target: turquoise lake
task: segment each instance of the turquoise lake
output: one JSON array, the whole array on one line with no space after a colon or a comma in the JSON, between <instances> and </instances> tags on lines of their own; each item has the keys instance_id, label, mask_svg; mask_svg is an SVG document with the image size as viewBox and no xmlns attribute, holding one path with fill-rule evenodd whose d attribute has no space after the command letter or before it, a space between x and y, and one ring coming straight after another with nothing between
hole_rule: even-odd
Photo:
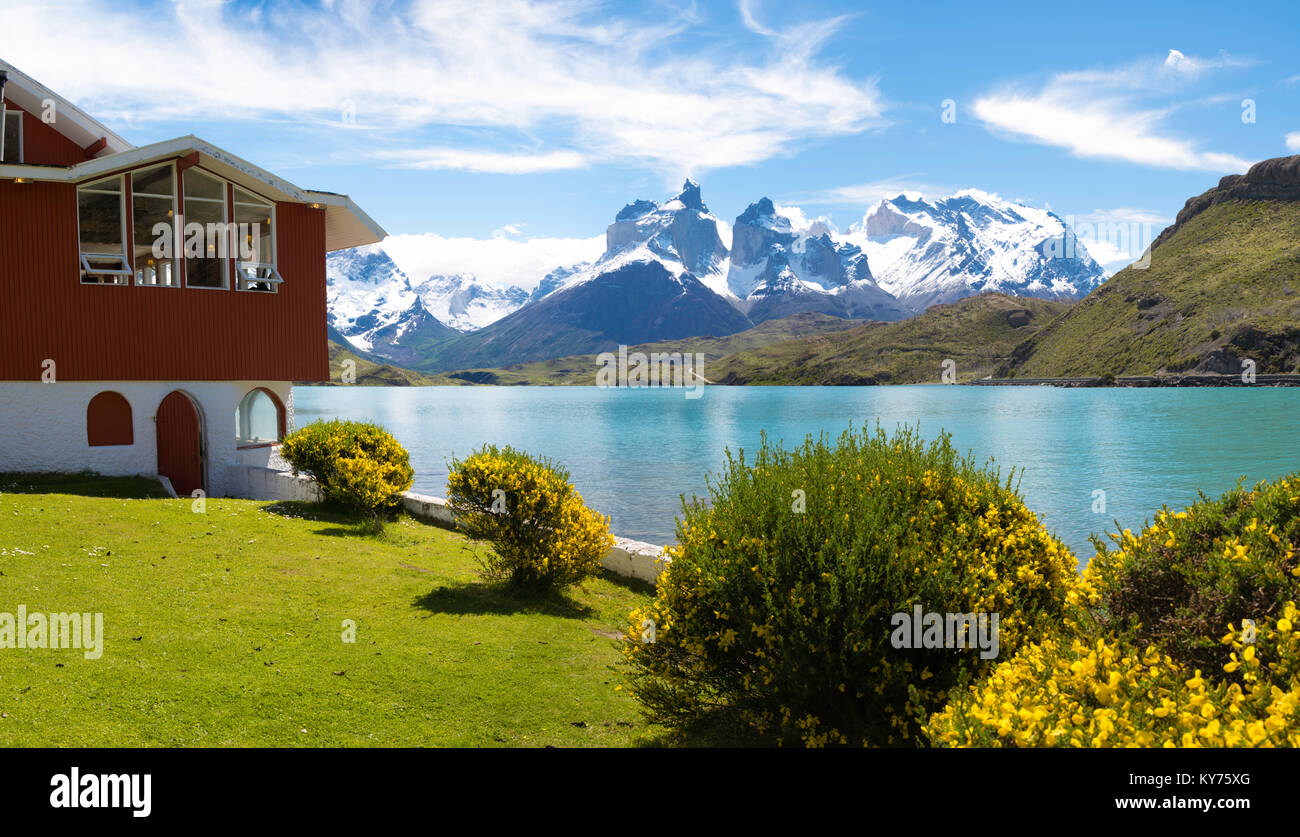
<instances>
[{"instance_id":1,"label":"turquoise lake","mask_svg":"<svg viewBox=\"0 0 1300 837\"><path fill-rule=\"evenodd\" d=\"M726 448L755 448L761 431L790 445L823 431L836 436L850 424L917 425L927 439L947 430L959 449L1023 471L1020 490L1032 510L1085 561L1093 554L1088 535L1115 531L1115 524L1136 529L1164 504L1179 508L1196 500L1198 490L1212 496L1231 488L1241 476L1252 482L1300 470L1300 388L1064 389L1049 387L980 387L935 385L888 387L709 387L693 400L681 388L605 389L593 387L437 387L421 388L299 387L294 390L296 425L331 417L375 420L389 428L410 451L417 492L445 496L448 458L466 455L484 443L507 444L562 462L588 504L611 517L616 535L659 544L673 541L681 494L706 494L705 475L720 470ZM1093 513L1095 491L1105 491L1106 513Z\"/></svg>"}]
</instances>

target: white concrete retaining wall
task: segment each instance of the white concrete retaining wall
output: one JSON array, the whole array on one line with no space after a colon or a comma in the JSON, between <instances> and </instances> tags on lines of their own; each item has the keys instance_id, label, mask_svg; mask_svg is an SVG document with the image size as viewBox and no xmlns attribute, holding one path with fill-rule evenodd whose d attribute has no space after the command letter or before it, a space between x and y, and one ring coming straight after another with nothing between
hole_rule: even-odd
<instances>
[{"instance_id":1,"label":"white concrete retaining wall","mask_svg":"<svg viewBox=\"0 0 1300 837\"><path fill-rule=\"evenodd\" d=\"M246 492L232 495L253 499L319 501L319 490L314 481L305 476L295 476L291 473L247 466L234 466L231 470L241 469L243 475L241 479L232 478L230 483L244 486ZM611 572L621 576L654 583L663 567L660 558L664 549L655 545L618 537L616 543L603 558L602 565ZM403 496L403 506L408 513L417 518L444 527L454 527L454 518L446 499L407 491Z\"/></svg>"},{"instance_id":2,"label":"white concrete retaining wall","mask_svg":"<svg viewBox=\"0 0 1300 837\"><path fill-rule=\"evenodd\" d=\"M663 547L624 538L617 538L615 546L604 556L602 563L605 568L616 574L648 582L655 583L667 559L660 560L663 554Z\"/></svg>"},{"instance_id":3,"label":"white concrete retaining wall","mask_svg":"<svg viewBox=\"0 0 1300 837\"><path fill-rule=\"evenodd\" d=\"M309 476L295 475L291 472L250 465L231 465L227 470L227 496L264 500L280 500L310 502L318 502L322 499L319 487Z\"/></svg>"},{"instance_id":4,"label":"white concrete retaining wall","mask_svg":"<svg viewBox=\"0 0 1300 837\"><path fill-rule=\"evenodd\" d=\"M663 565L659 560L663 552L663 547L623 538L616 538L616 543L603 558L602 565L610 571L618 575L654 583L662 569ZM454 518L447 499L407 491L403 496L403 504L407 512L416 517L443 526L454 526Z\"/></svg>"},{"instance_id":5,"label":"white concrete retaining wall","mask_svg":"<svg viewBox=\"0 0 1300 837\"><path fill-rule=\"evenodd\" d=\"M454 519L448 502L442 498L410 492L405 492L403 496L403 504L407 512L418 518L444 526L454 526Z\"/></svg>"}]
</instances>

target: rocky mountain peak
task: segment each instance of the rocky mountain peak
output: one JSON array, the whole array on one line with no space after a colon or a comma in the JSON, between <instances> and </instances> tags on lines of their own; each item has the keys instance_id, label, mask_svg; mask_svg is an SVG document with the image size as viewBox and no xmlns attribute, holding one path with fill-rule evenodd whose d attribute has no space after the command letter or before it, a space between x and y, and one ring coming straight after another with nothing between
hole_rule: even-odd
<instances>
[{"instance_id":1,"label":"rocky mountain peak","mask_svg":"<svg viewBox=\"0 0 1300 837\"><path fill-rule=\"evenodd\" d=\"M702 199L701 189L699 183L689 178L684 181L682 189L672 200L678 201L687 208L706 213L709 212Z\"/></svg>"},{"instance_id":2,"label":"rocky mountain peak","mask_svg":"<svg viewBox=\"0 0 1300 837\"><path fill-rule=\"evenodd\" d=\"M1164 230L1151 245L1153 250L1194 217L1215 204L1233 200L1242 201L1264 200L1275 201L1300 201L1300 155L1286 157L1274 158L1255 163L1244 175L1233 174L1223 177L1217 186L1187 200L1184 207L1178 214L1174 224Z\"/></svg>"}]
</instances>

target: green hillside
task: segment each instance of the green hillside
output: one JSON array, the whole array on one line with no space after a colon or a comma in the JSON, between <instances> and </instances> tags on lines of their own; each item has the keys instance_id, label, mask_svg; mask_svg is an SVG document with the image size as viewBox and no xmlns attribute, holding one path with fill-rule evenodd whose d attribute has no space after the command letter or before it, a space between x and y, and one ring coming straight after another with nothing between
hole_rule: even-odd
<instances>
[{"instance_id":1,"label":"green hillside","mask_svg":"<svg viewBox=\"0 0 1300 837\"><path fill-rule=\"evenodd\" d=\"M1293 373L1300 369L1300 201L1228 200L1206 205L1187 218L1156 242L1147 269L1126 268L1075 306L1068 314L1041 331L1017 349L1000 376L1057 377L1175 373L1241 373L1246 358L1254 360L1258 373Z\"/></svg>"},{"instance_id":2,"label":"green hillside","mask_svg":"<svg viewBox=\"0 0 1300 837\"><path fill-rule=\"evenodd\" d=\"M987 376L1008 360L1012 350L1036 331L1069 309L1070 303L990 293L931 308L909 321L860 325L832 335L819 335L738 352L706 366L705 375L714 383L786 385L855 385L940 383L945 359L954 361L956 380L963 381Z\"/></svg>"},{"instance_id":3,"label":"green hillside","mask_svg":"<svg viewBox=\"0 0 1300 837\"><path fill-rule=\"evenodd\" d=\"M344 386L342 375L347 361L353 361L355 377L352 385L369 386L417 386L440 385L464 385L465 381L450 379L445 376L430 376L386 362L369 355L344 346L332 339L328 343L330 363L330 381L313 384L325 386Z\"/></svg>"}]
</instances>

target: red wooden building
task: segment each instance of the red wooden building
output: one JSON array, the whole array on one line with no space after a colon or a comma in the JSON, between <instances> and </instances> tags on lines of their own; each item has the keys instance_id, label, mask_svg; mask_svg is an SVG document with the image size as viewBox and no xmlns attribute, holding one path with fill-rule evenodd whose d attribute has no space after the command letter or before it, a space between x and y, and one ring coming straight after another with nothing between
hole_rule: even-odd
<instances>
[{"instance_id":1,"label":"red wooden building","mask_svg":"<svg viewBox=\"0 0 1300 837\"><path fill-rule=\"evenodd\" d=\"M291 382L328 380L325 253L380 241L385 232L346 196L303 189L192 135L137 148L38 82L0 61L3 75L3 148L0 155L0 472L93 470L108 474L161 474L181 493L240 494L238 465L264 465L273 459L275 444L293 424Z\"/></svg>"}]
</instances>

